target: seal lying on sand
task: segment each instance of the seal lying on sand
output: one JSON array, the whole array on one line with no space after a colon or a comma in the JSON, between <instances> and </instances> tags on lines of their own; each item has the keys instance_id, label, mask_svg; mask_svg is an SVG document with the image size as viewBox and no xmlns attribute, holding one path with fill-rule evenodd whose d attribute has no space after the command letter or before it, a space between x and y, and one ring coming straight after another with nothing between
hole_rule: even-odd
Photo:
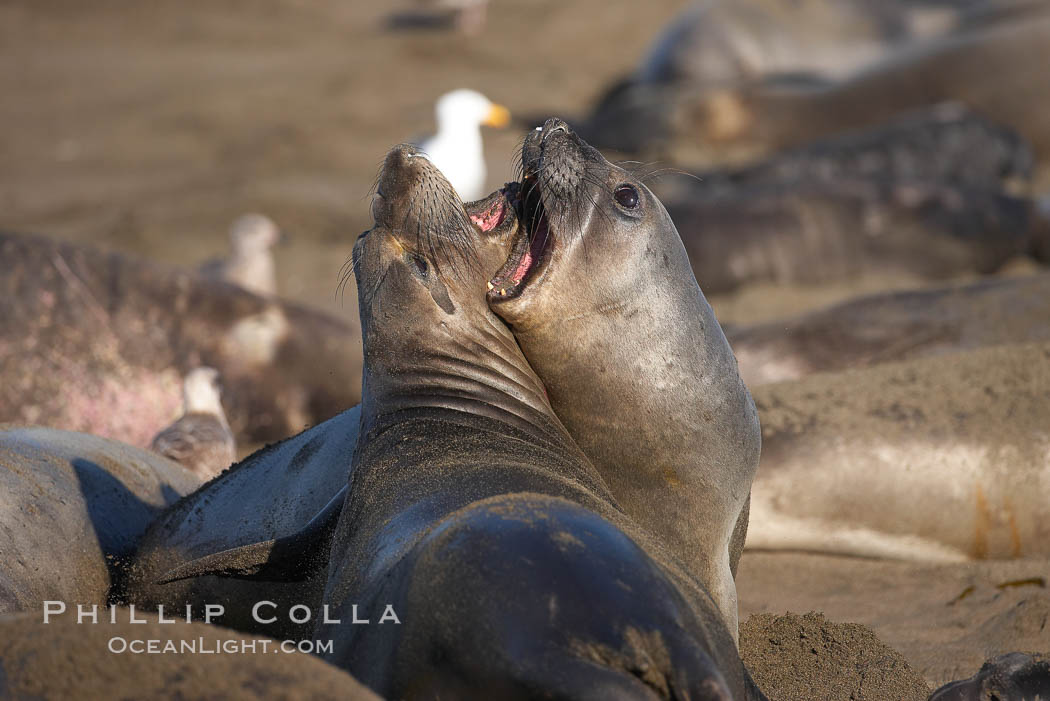
<instances>
[{"instance_id":1,"label":"seal lying on sand","mask_svg":"<svg viewBox=\"0 0 1050 701\"><path fill-rule=\"evenodd\" d=\"M349 675L306 654L279 650L279 641L245 637L211 624L183 622L169 611L163 623L154 615L117 608L110 623L110 610L100 607L94 620L87 616L79 624L72 604L63 615L50 615L45 625L40 611L0 620L0 668L4 673L0 694L1 700L40 699L164 698L185 700L269 698L380 701L377 697ZM143 654L152 640L158 653L173 645L168 654Z\"/></svg>"},{"instance_id":2,"label":"seal lying on sand","mask_svg":"<svg viewBox=\"0 0 1050 701\"><path fill-rule=\"evenodd\" d=\"M782 153L745 169L701 172L696 178L663 177L653 186L680 231L699 281L710 295L752 283L823 283L889 271L930 280L971 272L991 273L1012 257L1036 251L1048 228L1028 193L1034 164L1030 149L1016 134L953 103L900 116L876 127L826 138Z\"/></svg>"},{"instance_id":3,"label":"seal lying on sand","mask_svg":"<svg viewBox=\"0 0 1050 701\"><path fill-rule=\"evenodd\" d=\"M228 284L121 255L36 237L0 234L0 338L0 421L44 424L111 437L145 447L179 409L183 373L202 364L216 368L224 379L224 402L233 432L241 443L278 440L330 417L360 400L360 341L356 326L294 304L262 298Z\"/></svg>"},{"instance_id":4,"label":"seal lying on sand","mask_svg":"<svg viewBox=\"0 0 1050 701\"><path fill-rule=\"evenodd\" d=\"M354 407L311 429L255 453L160 514L142 538L128 576L128 601L139 607L154 609L161 604L168 610L181 609L188 604L200 611L206 603L223 605L225 614L215 622L239 630L284 638L308 636L314 624L295 624L288 615L289 607L301 604L317 611L321 598L327 569L329 536L341 509L360 423L360 407ZM202 571L229 573L234 567L266 581L200 575ZM253 617L252 606L263 600L276 604ZM298 534L303 530L312 540L310 556ZM279 563L266 568L267 561L279 562L283 556L292 566L283 570ZM216 555L233 550L236 554L216 565ZM173 571L184 573L171 582L158 582Z\"/></svg>"},{"instance_id":5,"label":"seal lying on sand","mask_svg":"<svg viewBox=\"0 0 1050 701\"><path fill-rule=\"evenodd\" d=\"M1050 340L1050 272L1025 277L989 280L943 288L872 295L791 319L732 329L726 332L739 363L741 375L750 386L797 379L811 373L856 368L995 345Z\"/></svg>"},{"instance_id":6,"label":"seal lying on sand","mask_svg":"<svg viewBox=\"0 0 1050 701\"><path fill-rule=\"evenodd\" d=\"M653 158L671 158L690 167L750 159L833 133L877 124L903 111L950 100L960 101L994 120L1014 128L1032 144L1040 158L1050 153L1050 129L1043 118L1050 106L1050 93L1039 67L1050 62L1050 16L1043 2L1026 2L1015 13L1005 12L1003 17L936 40L916 43L841 79L800 78L794 75L769 76L746 85L713 86L687 80L663 82L633 80L616 85L581 124L581 133L597 146Z\"/></svg>"},{"instance_id":7,"label":"seal lying on sand","mask_svg":"<svg viewBox=\"0 0 1050 701\"><path fill-rule=\"evenodd\" d=\"M402 146L388 154L373 203L374 228L362 235L354 249L365 353L361 430L349 491L336 533L324 601L343 624L317 626L315 640L334 640L334 651L325 656L383 695L393 697L609 698L761 698L740 662L732 638L712 600L660 544L626 517L549 407L542 384L522 356L511 333L484 303L485 280L505 259L499 233L481 239L449 184L418 151ZM352 608L374 612L372 625L348 625ZM397 614L401 625L375 623L387 605Z\"/></svg>"},{"instance_id":8,"label":"seal lying on sand","mask_svg":"<svg viewBox=\"0 0 1050 701\"><path fill-rule=\"evenodd\" d=\"M929 697L929 701L982 701L997 699L1005 701L1016 699L1023 701L1050 698L1050 657L1043 655L1034 656L1020 653L1011 653L989 661L971 679L952 682L938 689Z\"/></svg>"},{"instance_id":9,"label":"seal lying on sand","mask_svg":"<svg viewBox=\"0 0 1050 701\"><path fill-rule=\"evenodd\" d=\"M790 549L937 562L987 558L1007 558L1050 553L1050 504L1045 497L1050 485L1050 401L1050 343L984 349L845 372L814 375L798 381L758 387L753 390L763 424L763 461L753 488L748 547L756 549Z\"/></svg>"},{"instance_id":10,"label":"seal lying on sand","mask_svg":"<svg viewBox=\"0 0 1050 701\"><path fill-rule=\"evenodd\" d=\"M906 2L861 0L809 0L800 3L781 0L708 0L693 3L670 23L643 58L632 80L644 83L684 81L703 86L732 87L766 76L781 74L805 74L838 78L865 66L909 42L947 33L960 22L962 13L955 9L934 13Z\"/></svg>"},{"instance_id":11,"label":"seal lying on sand","mask_svg":"<svg viewBox=\"0 0 1050 701\"><path fill-rule=\"evenodd\" d=\"M524 176L517 205L520 228L505 266L492 280L488 298L491 308L510 325L525 356L543 382L554 409L629 515L664 540L713 595L734 635L737 627L735 587L732 576L746 529L746 503L760 452L759 426L751 397L740 379L731 350L694 277L677 231L661 204L635 176L609 163L559 120L553 119L527 137L523 147Z\"/></svg>"},{"instance_id":12,"label":"seal lying on sand","mask_svg":"<svg viewBox=\"0 0 1050 701\"><path fill-rule=\"evenodd\" d=\"M186 469L153 453L94 436L52 429L4 427L0 433L0 553L4 553L0 574L0 614L27 611L40 612L42 600L105 605L114 584L119 589L123 569L146 528L162 509L197 488L200 481Z\"/></svg>"}]
</instances>

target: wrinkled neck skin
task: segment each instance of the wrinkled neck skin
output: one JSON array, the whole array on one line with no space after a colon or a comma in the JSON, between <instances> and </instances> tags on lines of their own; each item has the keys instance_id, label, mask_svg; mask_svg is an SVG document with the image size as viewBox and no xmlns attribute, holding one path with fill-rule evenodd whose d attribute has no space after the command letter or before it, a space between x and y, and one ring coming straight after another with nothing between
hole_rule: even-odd
<instances>
[{"instance_id":1,"label":"wrinkled neck skin","mask_svg":"<svg viewBox=\"0 0 1050 701\"><path fill-rule=\"evenodd\" d=\"M362 436L386 429L403 419L407 410L429 409L483 416L500 421L545 441L572 442L552 412L542 384L527 363L507 326L486 307L484 300L484 277L478 274L475 291L449 289L455 309L450 315L439 311L429 319L420 319L415 302L390 295L361 296L360 307L365 357L362 396ZM359 278L359 289L366 288Z\"/></svg>"},{"instance_id":2,"label":"wrinkled neck skin","mask_svg":"<svg viewBox=\"0 0 1050 701\"><path fill-rule=\"evenodd\" d=\"M511 326L527 359L546 386L553 409L608 484L618 502L639 523L662 538L712 593L735 637L737 626L736 592L730 570L729 547L736 522L748 498L759 458L760 430L754 404L738 373L736 361L712 310L696 283L683 245L665 210L652 194L642 188L649 210L644 227L636 227L614 245L604 245L609 227L619 225L597 206L568 218L547 213L557 241L548 269L516 301L494 307ZM600 191L579 194L580 202L600 201Z\"/></svg>"}]
</instances>

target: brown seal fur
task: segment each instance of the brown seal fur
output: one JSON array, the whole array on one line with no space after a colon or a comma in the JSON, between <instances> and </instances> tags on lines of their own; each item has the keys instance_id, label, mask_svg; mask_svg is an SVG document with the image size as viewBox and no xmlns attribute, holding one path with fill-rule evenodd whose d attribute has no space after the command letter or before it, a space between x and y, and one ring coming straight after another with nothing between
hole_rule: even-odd
<instances>
[{"instance_id":1,"label":"brown seal fur","mask_svg":"<svg viewBox=\"0 0 1050 701\"><path fill-rule=\"evenodd\" d=\"M0 370L0 421L44 424L111 437L142 447L178 413L182 376L193 367L206 364L219 370L225 385L224 401L232 429L242 443L278 440L330 417L360 400L360 339L355 325L295 304L259 297L229 284L114 253L33 236L0 234Z\"/></svg>"},{"instance_id":2,"label":"brown seal fur","mask_svg":"<svg viewBox=\"0 0 1050 701\"><path fill-rule=\"evenodd\" d=\"M608 162L557 118L528 135L523 146L523 176L518 216L520 232L509 247L507 264L491 282L489 305L511 328L528 361L543 382L554 409L629 515L666 542L714 597L734 634L737 627L736 592L732 576L746 532L748 494L760 453L760 432L754 406L720 326L696 280L678 232L659 200L632 174Z\"/></svg>"}]
</instances>

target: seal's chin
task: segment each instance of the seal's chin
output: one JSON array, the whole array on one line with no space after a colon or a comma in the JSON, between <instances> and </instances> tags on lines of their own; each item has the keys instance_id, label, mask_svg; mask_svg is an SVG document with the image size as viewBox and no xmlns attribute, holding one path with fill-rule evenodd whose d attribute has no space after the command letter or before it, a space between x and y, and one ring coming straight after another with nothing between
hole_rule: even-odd
<instances>
[{"instance_id":1,"label":"seal's chin","mask_svg":"<svg viewBox=\"0 0 1050 701\"><path fill-rule=\"evenodd\" d=\"M548 262L552 239L550 227L535 175L527 175L512 196L507 188L506 202L513 207L519 224L508 259L504 265L488 283L488 297L495 301L517 297L524 291L528 284Z\"/></svg>"}]
</instances>

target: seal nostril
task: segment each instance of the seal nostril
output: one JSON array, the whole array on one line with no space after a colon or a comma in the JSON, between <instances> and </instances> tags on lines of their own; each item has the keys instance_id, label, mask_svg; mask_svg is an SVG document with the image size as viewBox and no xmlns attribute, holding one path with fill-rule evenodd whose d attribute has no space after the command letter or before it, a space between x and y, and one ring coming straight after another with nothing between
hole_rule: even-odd
<instances>
[{"instance_id":1,"label":"seal nostril","mask_svg":"<svg viewBox=\"0 0 1050 701\"><path fill-rule=\"evenodd\" d=\"M569 130L567 124L563 121L557 118L550 118L545 123L543 129L543 133L541 141L544 141L553 134L559 132L567 134Z\"/></svg>"}]
</instances>

